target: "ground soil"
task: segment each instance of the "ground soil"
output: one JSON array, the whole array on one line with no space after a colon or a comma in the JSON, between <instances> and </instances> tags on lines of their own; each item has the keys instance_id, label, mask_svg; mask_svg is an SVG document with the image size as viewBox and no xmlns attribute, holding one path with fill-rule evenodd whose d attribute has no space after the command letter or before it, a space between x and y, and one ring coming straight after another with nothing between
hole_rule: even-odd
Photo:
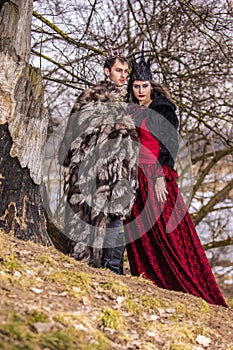
<instances>
[{"instance_id":1,"label":"ground soil","mask_svg":"<svg viewBox=\"0 0 233 350\"><path fill-rule=\"evenodd\" d=\"M113 350L117 349L166 350L195 350L210 349L233 350L233 301L228 297L229 309L217 306L210 305L201 299L190 295L160 289L142 277L136 278L130 276L126 267L126 276L115 275L109 271L88 267L85 262L79 262L51 247L45 247L29 242L25 242L0 232L0 339L0 349L5 350Z\"/></svg>"}]
</instances>

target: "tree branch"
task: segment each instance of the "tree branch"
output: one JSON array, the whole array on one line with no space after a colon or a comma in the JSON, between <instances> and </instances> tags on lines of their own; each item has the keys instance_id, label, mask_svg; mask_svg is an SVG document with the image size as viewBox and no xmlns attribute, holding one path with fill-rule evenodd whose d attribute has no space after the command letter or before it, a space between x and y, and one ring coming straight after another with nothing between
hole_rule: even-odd
<instances>
[{"instance_id":1,"label":"tree branch","mask_svg":"<svg viewBox=\"0 0 233 350\"><path fill-rule=\"evenodd\" d=\"M224 55L225 56L232 61L226 54L224 51L222 46L220 42L204 30L200 28L200 27L189 14L186 10L185 7L186 7L194 13L194 14L199 16L200 18L200 14L192 7L184 1L182 0L178 0L182 7L184 12L190 21L195 27L199 32L203 34L216 44L220 49Z\"/></svg>"},{"instance_id":2,"label":"tree branch","mask_svg":"<svg viewBox=\"0 0 233 350\"><path fill-rule=\"evenodd\" d=\"M196 164L197 162L209 159L211 157L220 157L219 159L226 155L232 154L233 153L233 149L231 147L230 149L226 149L214 152L214 151L206 153L202 155L196 157L192 159L192 164Z\"/></svg>"},{"instance_id":3,"label":"tree branch","mask_svg":"<svg viewBox=\"0 0 233 350\"><path fill-rule=\"evenodd\" d=\"M191 112L191 107L187 108L188 107L187 104L183 103L180 103L180 102L176 100L177 105L184 111L190 115L194 118L199 122L203 123L205 126L207 128L217 135L227 144L231 146L233 146L233 144L229 139L225 137L213 127L208 124L201 116L197 115L196 114ZM200 114L202 114L206 115L208 113L204 112L201 112L199 111Z\"/></svg>"},{"instance_id":4,"label":"tree branch","mask_svg":"<svg viewBox=\"0 0 233 350\"><path fill-rule=\"evenodd\" d=\"M204 250L206 250L216 248L232 245L233 245L233 237L228 237L227 239L219 241L214 241L204 244L203 245Z\"/></svg>"},{"instance_id":5,"label":"tree branch","mask_svg":"<svg viewBox=\"0 0 233 350\"><path fill-rule=\"evenodd\" d=\"M89 28L92 17L95 10L96 4L97 4L97 0L95 0L93 5L92 6L91 12L87 21L86 27L84 32L80 40L82 40L85 36Z\"/></svg>"},{"instance_id":6,"label":"tree branch","mask_svg":"<svg viewBox=\"0 0 233 350\"><path fill-rule=\"evenodd\" d=\"M86 49L90 50L98 54L105 56L107 56L107 53L102 50L96 48L86 43L82 43L72 38L64 32L57 26L53 23L48 20L37 12L35 11L33 11L33 16L39 19L48 26L61 36L64 39L69 43L73 44L78 47L82 47Z\"/></svg>"},{"instance_id":7,"label":"tree branch","mask_svg":"<svg viewBox=\"0 0 233 350\"><path fill-rule=\"evenodd\" d=\"M214 158L210 160L210 161L204 169L199 175L198 179L196 183L193 187L193 191L192 196L193 198L195 194L204 180L207 175L208 175L210 171L219 160L224 157L232 153L232 149L227 149L229 150L219 151L218 150L217 154L215 154Z\"/></svg>"},{"instance_id":8,"label":"tree branch","mask_svg":"<svg viewBox=\"0 0 233 350\"><path fill-rule=\"evenodd\" d=\"M224 200L228 194L233 188L233 178L232 180L228 182L228 183L223 189L218 192L210 199L208 203L201 208L198 212L191 214L192 220L193 220L195 225L198 225L212 210L216 204Z\"/></svg>"},{"instance_id":9,"label":"tree branch","mask_svg":"<svg viewBox=\"0 0 233 350\"><path fill-rule=\"evenodd\" d=\"M73 88L73 89L82 91L84 89L82 88L81 88L72 84L72 82L68 82L64 80L56 78L46 77L48 76L43 76L44 81L45 80L52 81L65 86Z\"/></svg>"},{"instance_id":10,"label":"tree branch","mask_svg":"<svg viewBox=\"0 0 233 350\"><path fill-rule=\"evenodd\" d=\"M47 56L32 49L31 52L40 57L41 57L57 66L64 71L75 78L79 81L81 81L86 84L91 85L93 85L93 83L75 74L71 71L66 68L60 63Z\"/></svg>"}]
</instances>

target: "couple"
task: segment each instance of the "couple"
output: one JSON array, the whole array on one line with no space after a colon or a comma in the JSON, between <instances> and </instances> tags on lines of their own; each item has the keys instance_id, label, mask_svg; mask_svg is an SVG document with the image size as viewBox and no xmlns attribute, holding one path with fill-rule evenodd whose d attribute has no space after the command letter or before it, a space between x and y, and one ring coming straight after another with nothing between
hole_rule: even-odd
<instances>
[{"instance_id":1,"label":"couple","mask_svg":"<svg viewBox=\"0 0 233 350\"><path fill-rule=\"evenodd\" d=\"M107 59L103 70L107 79L82 93L76 103L66 129L66 155L63 165L69 170L66 174L65 184L67 191L66 231L69 232L71 254L77 259L87 258L89 265L106 267L116 273L123 274L124 237L127 243L127 251L132 275L142 275L151 280L159 287L189 293L202 298L212 304L227 306L216 282L196 231L179 191L176 181L178 176L174 168L174 164L178 148L178 120L174 103L168 90L161 85L154 82L150 68L150 61L145 61L143 50L138 64L133 57L128 87L127 102L125 106L126 96L123 86L128 74L128 63L126 58L118 55Z\"/></svg>"}]
</instances>

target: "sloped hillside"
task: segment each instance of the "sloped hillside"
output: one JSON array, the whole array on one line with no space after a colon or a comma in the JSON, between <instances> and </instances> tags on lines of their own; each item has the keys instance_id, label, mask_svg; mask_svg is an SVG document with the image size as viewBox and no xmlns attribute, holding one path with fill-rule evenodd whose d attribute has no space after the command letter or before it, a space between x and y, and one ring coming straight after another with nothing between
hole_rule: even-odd
<instances>
[{"instance_id":1,"label":"sloped hillside","mask_svg":"<svg viewBox=\"0 0 233 350\"><path fill-rule=\"evenodd\" d=\"M185 294L163 290L156 287L149 281L142 278L134 278L129 275L123 276L118 276L108 271L90 268L83 262L78 262L52 248L47 248L28 242L18 240L0 232L0 310L0 350L107 350L128 349L155 350L189 350L216 349L233 350L233 310L210 305L198 298Z\"/></svg>"}]
</instances>

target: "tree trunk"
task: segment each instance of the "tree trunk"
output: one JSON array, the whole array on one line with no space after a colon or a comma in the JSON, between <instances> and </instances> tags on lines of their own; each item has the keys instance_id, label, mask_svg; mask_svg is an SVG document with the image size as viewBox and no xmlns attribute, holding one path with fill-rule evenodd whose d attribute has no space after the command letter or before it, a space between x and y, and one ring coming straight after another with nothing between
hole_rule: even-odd
<instances>
[{"instance_id":1,"label":"tree trunk","mask_svg":"<svg viewBox=\"0 0 233 350\"><path fill-rule=\"evenodd\" d=\"M0 0L0 7L0 226L6 233L10 233L21 239L28 240L50 246L52 242L47 232L45 214L40 192L41 174L44 145L47 136L48 116L43 106L43 89L41 76L39 70L31 67L28 62L30 55L31 25L33 0Z\"/></svg>"},{"instance_id":2,"label":"tree trunk","mask_svg":"<svg viewBox=\"0 0 233 350\"><path fill-rule=\"evenodd\" d=\"M6 233L13 233L18 238L26 240L31 240L37 243L41 243L45 245L51 244L50 238L48 236L46 228L46 223L43 206L40 195L40 187L34 183L30 176L28 168L22 168L17 158L13 158L9 155L12 144L12 140L8 129L8 125L5 124L0 126L0 155L1 159L0 164L1 169L0 198L0 227L3 228Z\"/></svg>"}]
</instances>

